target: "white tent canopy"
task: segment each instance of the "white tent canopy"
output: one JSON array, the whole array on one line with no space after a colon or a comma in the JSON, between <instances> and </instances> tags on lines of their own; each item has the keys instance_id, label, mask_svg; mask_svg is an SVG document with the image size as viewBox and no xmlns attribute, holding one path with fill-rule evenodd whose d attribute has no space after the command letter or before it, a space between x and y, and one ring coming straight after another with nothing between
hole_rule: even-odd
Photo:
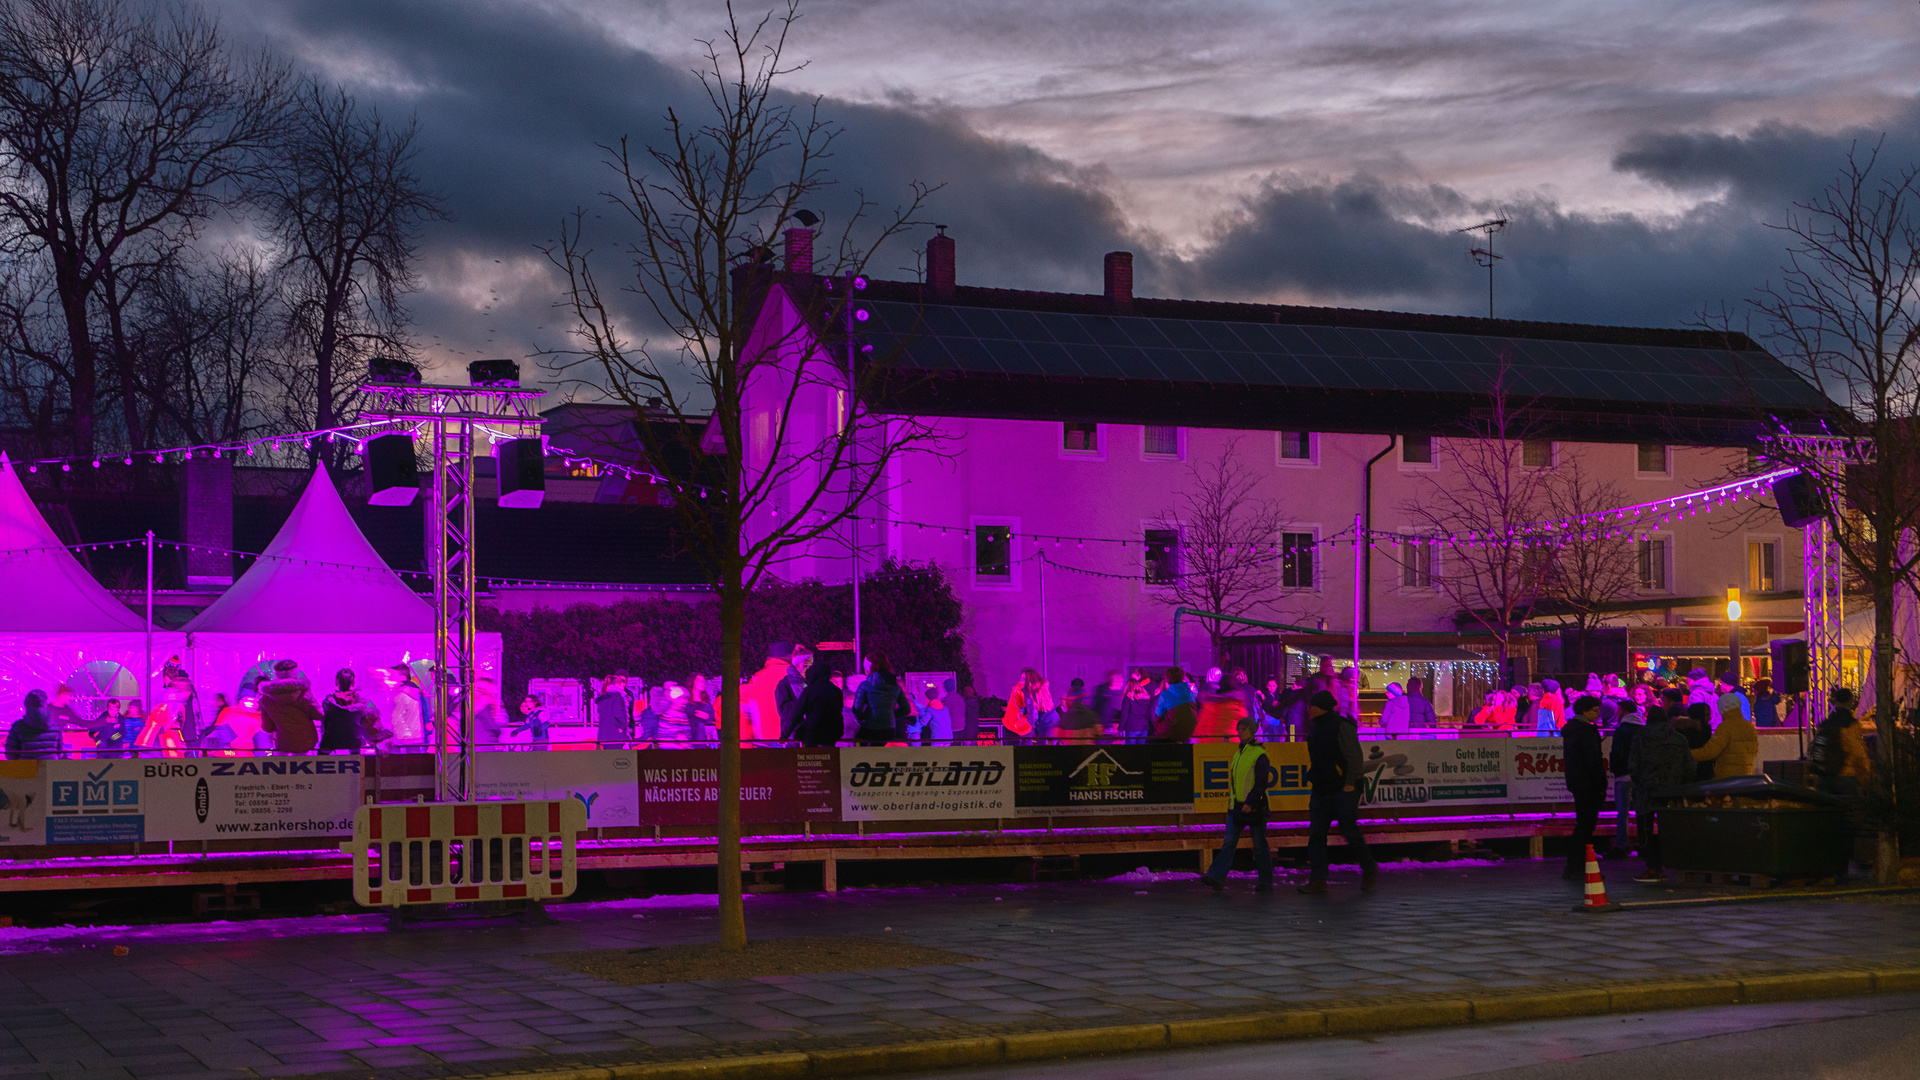
<instances>
[{"instance_id":1,"label":"white tent canopy","mask_svg":"<svg viewBox=\"0 0 1920 1080\"><path fill-rule=\"evenodd\" d=\"M0 632L78 633L144 631L145 621L100 585L63 544L32 501L4 452L0 452L0 598Z\"/></svg>"},{"instance_id":2,"label":"white tent canopy","mask_svg":"<svg viewBox=\"0 0 1920 1080\"><path fill-rule=\"evenodd\" d=\"M188 633L432 633L433 609L386 565L349 515L323 463L315 471L288 520L254 565L223 595L184 627Z\"/></svg>"}]
</instances>

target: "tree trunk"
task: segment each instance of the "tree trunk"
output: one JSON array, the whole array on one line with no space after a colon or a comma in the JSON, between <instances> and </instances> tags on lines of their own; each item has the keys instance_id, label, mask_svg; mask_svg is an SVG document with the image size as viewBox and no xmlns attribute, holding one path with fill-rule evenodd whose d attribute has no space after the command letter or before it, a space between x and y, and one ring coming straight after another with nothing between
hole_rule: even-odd
<instances>
[{"instance_id":1,"label":"tree trunk","mask_svg":"<svg viewBox=\"0 0 1920 1080\"><path fill-rule=\"evenodd\" d=\"M91 334L84 286L78 280L67 280L73 275L62 272L65 261L56 250L56 281L72 354L73 378L70 390L72 416L71 453L88 456L94 452L94 415L97 404L97 382L98 356Z\"/></svg>"},{"instance_id":2,"label":"tree trunk","mask_svg":"<svg viewBox=\"0 0 1920 1080\"><path fill-rule=\"evenodd\" d=\"M1875 641L1872 663L1874 677L1877 748L1876 779L1885 794L1893 797L1897 761L1896 746L1901 703L1895 699L1894 670L1896 654L1893 601L1895 591L1890 571L1891 543L1876 537L1876 551L1876 555L1888 556L1876 570L1873 592L1875 608ZM1888 821L1878 832L1873 876L1876 884L1889 885L1897 883L1901 863L1899 837L1896 824Z\"/></svg>"},{"instance_id":3,"label":"tree trunk","mask_svg":"<svg viewBox=\"0 0 1920 1080\"><path fill-rule=\"evenodd\" d=\"M719 586L722 641L719 792L717 836L717 865L720 939L723 950L742 951L747 945L741 877L741 823L740 819L742 655L744 619L744 592L737 560L729 560Z\"/></svg>"}]
</instances>

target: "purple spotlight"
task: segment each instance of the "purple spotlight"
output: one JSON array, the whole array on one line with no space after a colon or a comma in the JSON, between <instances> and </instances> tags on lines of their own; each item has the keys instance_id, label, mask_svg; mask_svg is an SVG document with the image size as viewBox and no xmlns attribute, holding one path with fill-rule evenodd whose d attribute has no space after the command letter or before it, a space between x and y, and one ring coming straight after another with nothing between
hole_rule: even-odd
<instances>
[{"instance_id":1,"label":"purple spotlight","mask_svg":"<svg viewBox=\"0 0 1920 1080\"><path fill-rule=\"evenodd\" d=\"M862 276L855 276L853 285L856 290L864 290L867 286L867 280Z\"/></svg>"},{"instance_id":2,"label":"purple spotlight","mask_svg":"<svg viewBox=\"0 0 1920 1080\"><path fill-rule=\"evenodd\" d=\"M870 312L864 309L857 309L855 313L855 319L859 322L867 322L870 318Z\"/></svg>"}]
</instances>

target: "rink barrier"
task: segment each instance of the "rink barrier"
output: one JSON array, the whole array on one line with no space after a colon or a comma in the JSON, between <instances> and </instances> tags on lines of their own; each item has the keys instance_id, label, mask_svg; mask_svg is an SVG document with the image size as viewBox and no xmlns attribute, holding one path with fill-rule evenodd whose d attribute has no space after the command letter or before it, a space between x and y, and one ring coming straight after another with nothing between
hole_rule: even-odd
<instances>
[{"instance_id":1,"label":"rink barrier","mask_svg":"<svg viewBox=\"0 0 1920 1080\"><path fill-rule=\"evenodd\" d=\"M577 835L586 828L586 807L577 799L555 800L363 805L354 812L354 840L341 844L340 851L353 857L352 882L355 902L367 907L393 907L415 904L516 900L541 901L571 896L577 886Z\"/></svg>"}]
</instances>

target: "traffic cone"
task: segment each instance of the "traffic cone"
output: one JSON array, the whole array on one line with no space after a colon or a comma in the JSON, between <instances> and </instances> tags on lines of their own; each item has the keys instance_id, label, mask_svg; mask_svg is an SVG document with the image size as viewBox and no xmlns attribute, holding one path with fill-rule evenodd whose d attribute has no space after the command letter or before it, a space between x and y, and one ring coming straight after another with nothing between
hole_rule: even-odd
<instances>
[{"instance_id":1,"label":"traffic cone","mask_svg":"<svg viewBox=\"0 0 1920 1080\"><path fill-rule=\"evenodd\" d=\"M1619 905L1609 901L1606 892L1597 857L1593 847L1590 843L1586 848L1586 866L1583 904L1573 910L1577 912L1595 913L1621 910Z\"/></svg>"}]
</instances>

